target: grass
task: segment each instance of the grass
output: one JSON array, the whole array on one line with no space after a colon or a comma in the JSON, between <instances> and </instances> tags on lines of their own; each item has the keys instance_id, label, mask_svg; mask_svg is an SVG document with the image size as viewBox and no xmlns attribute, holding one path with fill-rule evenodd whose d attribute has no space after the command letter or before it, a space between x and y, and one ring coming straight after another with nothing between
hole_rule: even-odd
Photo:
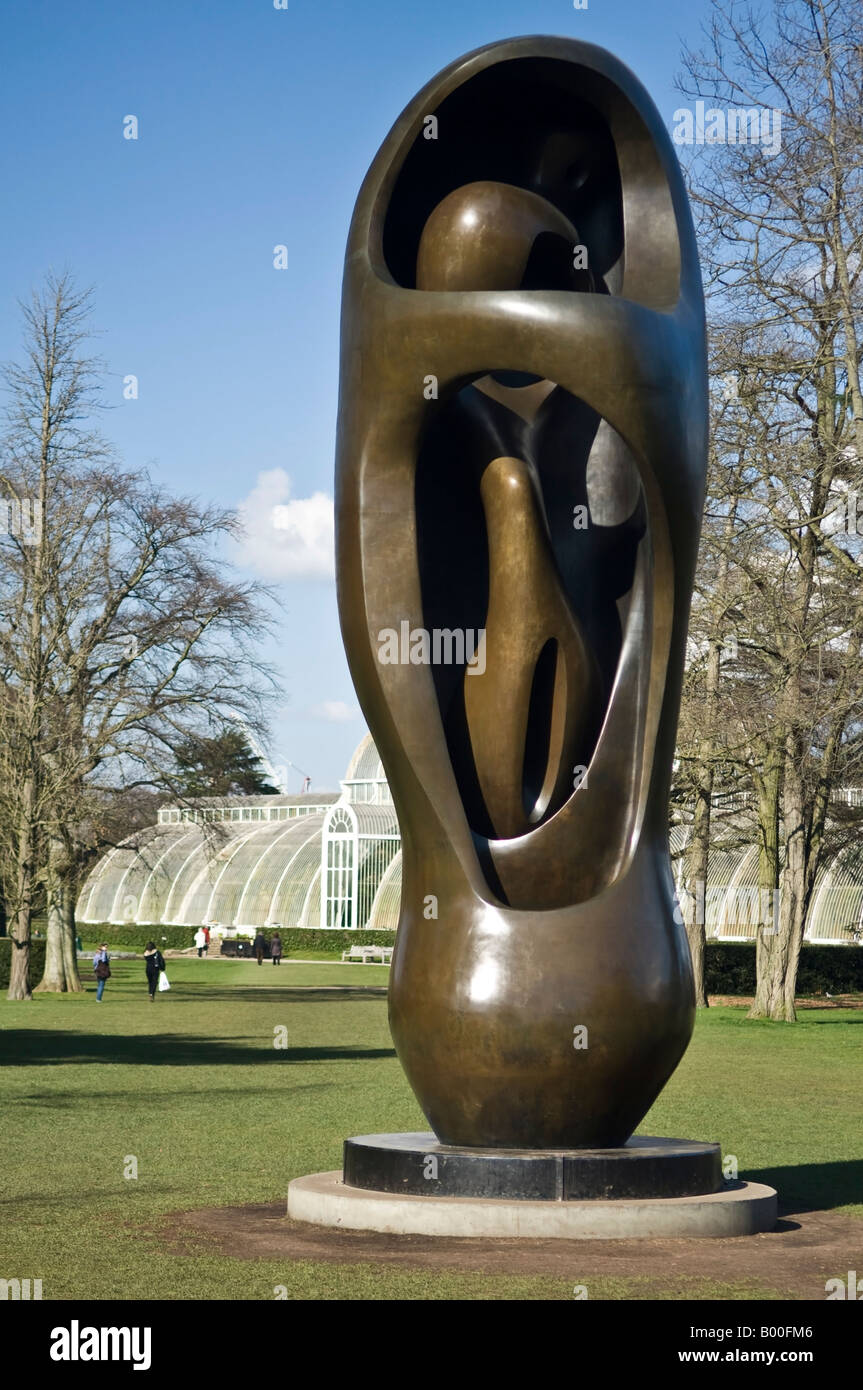
<instances>
[{"instance_id":1,"label":"grass","mask_svg":"<svg viewBox=\"0 0 863 1390\"><path fill-rule=\"evenodd\" d=\"M149 1004L142 961L117 961L101 1005L91 981L84 996L37 996L32 1004L0 1003L2 1225L0 1274L43 1279L44 1298L272 1299L275 1286L284 1285L290 1298L431 1299L571 1299L574 1280L305 1261L240 1260L216 1253L204 1241L183 1256L169 1253L157 1228L160 1218L177 1210L282 1200L291 1177L340 1166L342 1138L353 1133L427 1128L392 1050L383 992L389 972L381 966L266 964L169 959L173 990ZM717 1008L700 1015L692 1046L641 1130L720 1142L726 1155L735 1155L741 1176L774 1183L789 1208L841 1208L863 1217L863 1012L844 1010L804 1013L796 1026L747 1023L743 1009ZM742 1276L734 1285L631 1279L591 1279L591 1299L776 1297ZM288 1049L274 1047L280 1029L287 1029ZM135 1158L138 1179L123 1177Z\"/></svg>"}]
</instances>

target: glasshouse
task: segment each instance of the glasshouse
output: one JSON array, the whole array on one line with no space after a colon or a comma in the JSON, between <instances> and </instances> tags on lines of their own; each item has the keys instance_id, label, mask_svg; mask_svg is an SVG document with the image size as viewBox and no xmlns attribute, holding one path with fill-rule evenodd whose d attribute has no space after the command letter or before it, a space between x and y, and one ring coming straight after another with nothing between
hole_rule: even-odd
<instances>
[{"instance_id":1,"label":"glasshouse","mask_svg":"<svg viewBox=\"0 0 863 1390\"><path fill-rule=\"evenodd\" d=\"M113 849L97 864L83 887L76 914L80 923L205 924L242 932L277 924L288 927L393 929L397 926L401 885L400 833L384 771L374 744L368 734L357 748L341 785L341 794L274 795L198 801L191 806L161 808L157 824ZM730 940L752 939L765 915L757 885L758 855L754 845L711 854L708 880L697 902L687 900L681 882L688 830L684 824L671 830L671 849L684 911L702 910L708 937ZM821 868L806 929L806 939L827 943L853 943L863 941L863 842L849 845Z\"/></svg>"},{"instance_id":2,"label":"glasshouse","mask_svg":"<svg viewBox=\"0 0 863 1390\"><path fill-rule=\"evenodd\" d=\"M242 930L272 925L340 928L371 927L394 928L397 924L400 882L393 872L401 841L389 789L374 745L368 735L355 752L343 782L341 794L271 795L196 801L192 806L161 808L157 824L109 852L94 868L81 893L77 913L79 922L197 925L204 923Z\"/></svg>"},{"instance_id":3,"label":"glasshouse","mask_svg":"<svg viewBox=\"0 0 863 1390\"><path fill-rule=\"evenodd\" d=\"M672 858L676 871L678 894L687 921L696 910L702 913L707 937L733 941L754 940L758 924L776 918L778 901L765 903L758 887L758 851L756 846L744 846L731 850L713 851L710 856L707 882L701 894L685 893L682 881L682 869L688 833L687 826L674 826L670 836ZM817 876L805 932L805 940L824 944L863 944L863 843L856 841L842 850L824 864Z\"/></svg>"}]
</instances>

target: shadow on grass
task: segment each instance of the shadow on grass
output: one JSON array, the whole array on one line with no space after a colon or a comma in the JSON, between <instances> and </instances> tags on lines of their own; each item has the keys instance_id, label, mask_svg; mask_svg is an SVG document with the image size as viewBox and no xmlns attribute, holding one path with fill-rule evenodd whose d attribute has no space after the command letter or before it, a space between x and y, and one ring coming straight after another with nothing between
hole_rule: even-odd
<instances>
[{"instance_id":1,"label":"shadow on grass","mask_svg":"<svg viewBox=\"0 0 863 1390\"><path fill-rule=\"evenodd\" d=\"M828 1210L843 1206L863 1203L863 1159L838 1162L805 1164L745 1171L745 1180L767 1184L777 1190L781 1211L785 1215L797 1212Z\"/></svg>"},{"instance_id":2,"label":"shadow on grass","mask_svg":"<svg viewBox=\"0 0 863 1390\"><path fill-rule=\"evenodd\" d=\"M239 1000L243 1002L312 1003L340 1002L344 1000L384 999L387 994L387 986L309 986L263 987L230 985L223 988L198 985L190 982L182 982L172 991L190 1002Z\"/></svg>"},{"instance_id":3,"label":"shadow on grass","mask_svg":"<svg viewBox=\"0 0 863 1390\"><path fill-rule=\"evenodd\" d=\"M213 1100L229 1099L237 1103L273 1097L274 1092L271 1087L238 1087L234 1085L224 1088L174 1088L152 1091L139 1088L132 1090L94 1090L88 1097L88 1105L122 1104L130 1110L136 1106L150 1110L161 1105L171 1107L177 1099L183 1098L209 1105ZM5 1098L4 1104L11 1108L81 1111L81 1094L62 1091L43 1091ZM280 1087L277 1094L283 1099L288 1095L304 1096L310 1093L330 1091L340 1083L335 1081L316 1083L306 1082Z\"/></svg>"},{"instance_id":4,"label":"shadow on grass","mask_svg":"<svg viewBox=\"0 0 863 1390\"><path fill-rule=\"evenodd\" d=\"M67 1191L60 1194L40 1192L31 1192L13 1197L0 1199L0 1209L8 1209L11 1218L14 1212L20 1209L25 1211L29 1208L54 1207L68 1209L70 1204L70 1195ZM99 1202L112 1195L111 1189L102 1187L89 1191L74 1191L74 1203L93 1203L93 1214L99 1216ZM148 1184L148 1196L156 1194L171 1196L176 1194L185 1198L188 1194L188 1186L184 1184L170 1184L162 1183L154 1184ZM113 1195L123 1195L121 1190L115 1189Z\"/></svg>"},{"instance_id":5,"label":"shadow on grass","mask_svg":"<svg viewBox=\"0 0 863 1390\"><path fill-rule=\"evenodd\" d=\"M863 1025L863 1012L851 1017L847 1017L847 1011L843 1009L840 1005L835 1012L843 1015L839 1017L829 1009L798 1011L798 1023L802 1018L805 1023L819 1025L837 1024L846 1026L851 1025Z\"/></svg>"},{"instance_id":6,"label":"shadow on grass","mask_svg":"<svg viewBox=\"0 0 863 1390\"><path fill-rule=\"evenodd\" d=\"M274 1048L272 1031L250 1039L251 1046L241 1045L240 1040L170 1033L125 1036L27 1029L3 1031L3 1059L5 1067L93 1063L153 1066L200 1066L239 1065L252 1068L264 1064L285 1065L344 1060L369 1060L395 1057L395 1049L334 1045Z\"/></svg>"}]
</instances>

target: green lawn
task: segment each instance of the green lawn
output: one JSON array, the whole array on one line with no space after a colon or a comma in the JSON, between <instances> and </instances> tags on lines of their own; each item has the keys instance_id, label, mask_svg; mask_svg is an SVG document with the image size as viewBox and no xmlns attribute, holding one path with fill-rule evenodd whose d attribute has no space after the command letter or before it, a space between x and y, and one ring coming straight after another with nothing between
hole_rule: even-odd
<instances>
[{"instance_id":1,"label":"green lawn","mask_svg":"<svg viewBox=\"0 0 863 1390\"><path fill-rule=\"evenodd\" d=\"M427 1128L391 1048L383 993L388 971L378 966L267 964L169 959L173 990L149 1004L142 962L117 962L101 1005L91 981L83 997L37 996L33 1004L0 1003L0 1165L3 1215L0 1249L2 1277L42 1278L44 1298L204 1298L271 1299L278 1284L293 1298L572 1299L572 1280L377 1266L227 1258L206 1248L182 1256L166 1252L155 1229L164 1213L207 1206L270 1202L284 1198L288 1181L296 1175L340 1167L342 1138L353 1133ZM804 1012L796 1026L747 1023L744 1010L724 1008L702 1014L687 1056L644 1124L643 1131L721 1142L725 1153L736 1155L741 1175L774 1183L787 1207L843 1207L859 1218L863 1210L863 1011ZM760 1296L743 1276L736 1286L692 1286L686 1294L640 1279L591 1280L591 1298ZM138 1160L137 1180L123 1178L130 1156ZM275 1048L276 1029L288 1030L288 1049Z\"/></svg>"}]
</instances>

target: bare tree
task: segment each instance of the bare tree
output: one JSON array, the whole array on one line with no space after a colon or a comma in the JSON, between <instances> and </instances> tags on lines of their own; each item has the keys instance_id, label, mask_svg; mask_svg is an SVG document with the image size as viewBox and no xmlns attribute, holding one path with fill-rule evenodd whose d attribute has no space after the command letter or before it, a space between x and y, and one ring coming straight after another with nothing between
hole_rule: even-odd
<instances>
[{"instance_id":1,"label":"bare tree","mask_svg":"<svg viewBox=\"0 0 863 1390\"><path fill-rule=\"evenodd\" d=\"M6 850L17 869L4 888L15 913L11 998L29 998L29 933L37 891L44 891L48 918L46 966L40 989L80 989L74 949L74 901L81 864L89 849L86 827L109 788L170 784L174 749L191 735L222 724L225 709L240 710L261 729L273 676L256 649L267 627L263 588L235 581L218 547L238 532L233 512L167 494L142 473L124 472L115 465L103 440L86 426L98 402L98 364L82 355L91 300L64 277L53 280L24 308L26 360L6 371L12 402L0 481L7 496L39 500L39 539L11 534L0 552L0 662L6 690L0 709L2 803L8 828Z\"/></svg>"},{"instance_id":2,"label":"bare tree","mask_svg":"<svg viewBox=\"0 0 863 1390\"><path fill-rule=\"evenodd\" d=\"M685 857L684 916L692 960L697 1007L708 1007L705 982L706 892L712 836L715 832L714 801L719 792L735 791L735 772L740 756L729 722L726 675L729 664L736 662L735 595L731 567L740 482L738 460L723 449L729 411L729 393L722 379L714 376L711 396L712 420L709 485L690 623L688 660L678 738L676 788L688 814L690 827Z\"/></svg>"},{"instance_id":3,"label":"bare tree","mask_svg":"<svg viewBox=\"0 0 863 1390\"><path fill-rule=\"evenodd\" d=\"M774 0L768 13L728 0L715 0L703 48L685 53L681 91L723 110L763 108L772 113L772 143L740 139L703 147L689 171L699 210L714 329L739 333L739 377L751 390L746 415L748 463L733 542L733 562L740 586L739 637L749 668L737 687L737 706L759 810L762 884L780 884L779 919L762 922L757 941L757 996L752 1015L793 1021L796 975L806 916L825 846L831 793L861 715L860 648L863 626L859 539L853 534L838 535L828 522L843 492L863 483L860 280L863 239L863 71L859 5L848 0Z\"/></svg>"}]
</instances>

